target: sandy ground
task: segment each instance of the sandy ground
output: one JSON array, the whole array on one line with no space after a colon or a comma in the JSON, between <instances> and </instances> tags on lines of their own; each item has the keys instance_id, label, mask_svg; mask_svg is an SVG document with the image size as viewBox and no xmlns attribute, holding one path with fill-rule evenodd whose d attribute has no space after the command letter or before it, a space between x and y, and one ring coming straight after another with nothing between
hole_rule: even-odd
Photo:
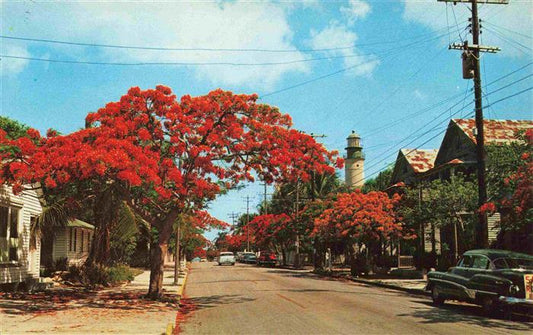
<instances>
[{"instance_id":1,"label":"sandy ground","mask_svg":"<svg viewBox=\"0 0 533 335\"><path fill-rule=\"evenodd\" d=\"M142 299L142 295L146 293L148 286L149 272L147 271L138 276L129 284L121 287L96 291L89 291L82 288L54 290L47 292L32 294L5 294L0 297L0 334L27 334L31 333L46 334L114 333L119 334L164 334L169 324L175 324L178 307L175 301L180 290L180 286L172 286L173 276L173 271L165 271L164 288L170 302L155 302ZM183 285L182 277L179 284Z\"/></svg>"}]
</instances>

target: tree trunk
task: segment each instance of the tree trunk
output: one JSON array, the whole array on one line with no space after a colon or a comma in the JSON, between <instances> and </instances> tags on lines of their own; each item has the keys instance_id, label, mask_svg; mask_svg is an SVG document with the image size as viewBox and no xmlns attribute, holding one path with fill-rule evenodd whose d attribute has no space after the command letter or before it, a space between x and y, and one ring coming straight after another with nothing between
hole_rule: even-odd
<instances>
[{"instance_id":1,"label":"tree trunk","mask_svg":"<svg viewBox=\"0 0 533 335\"><path fill-rule=\"evenodd\" d=\"M110 257L110 233L108 225L104 223L101 223L95 227L88 258L86 262L90 265L93 264L100 264L105 265L109 263Z\"/></svg>"},{"instance_id":2,"label":"tree trunk","mask_svg":"<svg viewBox=\"0 0 533 335\"><path fill-rule=\"evenodd\" d=\"M162 293L162 289L164 270L164 256L166 255L168 248L168 243L160 243L159 239L151 243L150 254L150 279L149 288L148 292L147 297L155 300L160 298Z\"/></svg>"},{"instance_id":3,"label":"tree trunk","mask_svg":"<svg viewBox=\"0 0 533 335\"><path fill-rule=\"evenodd\" d=\"M314 243L314 248L315 252L314 259L314 270L317 271L322 271L324 268L324 257L323 246L319 243L317 238L315 238Z\"/></svg>"},{"instance_id":4,"label":"tree trunk","mask_svg":"<svg viewBox=\"0 0 533 335\"><path fill-rule=\"evenodd\" d=\"M172 232L172 224L174 220L168 218L164 223L157 225L159 234L157 240L151 243L150 254L150 281L147 296L150 299L156 300L160 298L162 294L164 269L164 258L167 253L169 240Z\"/></svg>"}]
</instances>

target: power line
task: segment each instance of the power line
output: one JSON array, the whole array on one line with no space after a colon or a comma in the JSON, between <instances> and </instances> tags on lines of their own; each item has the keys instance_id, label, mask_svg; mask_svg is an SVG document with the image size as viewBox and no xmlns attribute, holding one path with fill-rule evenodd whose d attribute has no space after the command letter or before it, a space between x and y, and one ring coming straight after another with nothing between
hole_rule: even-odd
<instances>
[{"instance_id":1,"label":"power line","mask_svg":"<svg viewBox=\"0 0 533 335\"><path fill-rule=\"evenodd\" d=\"M318 52L335 51L348 50L363 46L368 46L400 43L398 42L408 41L426 36L429 34L422 34L417 36L403 39L354 44L349 46L343 46L327 48L290 49L275 49L253 48L217 48L195 47L186 48L184 47L179 48L167 47L134 46L128 45L93 43L66 41L49 39L35 38L16 36L0 35L0 38L5 39L41 43L55 44L76 46L104 48L142 50L165 51L194 51L217 52L254 52L277 53L289 53L312 52Z\"/></svg>"},{"instance_id":2,"label":"power line","mask_svg":"<svg viewBox=\"0 0 533 335\"><path fill-rule=\"evenodd\" d=\"M533 76L533 74L530 74L517 80L506 85L488 93L487 92L487 96L491 94L493 94L511 86L516 84Z\"/></svg>"},{"instance_id":3,"label":"power line","mask_svg":"<svg viewBox=\"0 0 533 335\"><path fill-rule=\"evenodd\" d=\"M520 95L533 89L533 86L532 86L528 88L511 95L505 97L500 99L493 102L489 105L485 106L486 107L491 107L491 106L503 101L507 100L513 97Z\"/></svg>"},{"instance_id":4,"label":"power line","mask_svg":"<svg viewBox=\"0 0 533 335\"><path fill-rule=\"evenodd\" d=\"M508 37L501 33L493 29L489 28L484 28L487 30L491 32L497 37L502 40L508 43L516 49L525 54L527 54L528 53L519 48L520 47L529 51L533 50L531 47L524 45L521 43L517 41L512 38ZM518 44L519 47L517 47Z\"/></svg>"},{"instance_id":5,"label":"power line","mask_svg":"<svg viewBox=\"0 0 533 335\"><path fill-rule=\"evenodd\" d=\"M328 56L326 57L308 58L296 60L276 62L249 63L227 62L129 62L131 63L123 62L107 62L89 61L67 60L54 59L30 57L7 55L0 55L0 58L17 59L55 63L77 64L92 65L121 66L199 66L269 66L284 65L325 60L340 59L353 58L374 55L372 54L356 54L354 55Z\"/></svg>"},{"instance_id":6,"label":"power line","mask_svg":"<svg viewBox=\"0 0 533 335\"><path fill-rule=\"evenodd\" d=\"M441 113L431 121L425 124L414 132L410 134L406 137L396 143L396 145L384 151L378 155L378 157L385 155L383 159L380 160L374 164L367 167L367 169L373 167L387 159L390 155L396 151L396 147L401 144L401 146L407 146L414 142L420 138L428 134L437 129L438 125L444 121L448 121L446 120L439 121L440 117L446 114L446 112L454 108L458 105L464 102L464 100L461 101L456 103L452 106ZM402 143L413 137L416 134L426 127L433 123L433 122L438 120L438 124L421 134L416 137L408 143L404 145ZM450 117L462 111L464 107L462 107L450 115ZM465 106L472 105L473 101L472 102ZM392 150L391 154L389 152Z\"/></svg>"},{"instance_id":7,"label":"power line","mask_svg":"<svg viewBox=\"0 0 533 335\"><path fill-rule=\"evenodd\" d=\"M512 33L529 39L533 39L533 36L528 35L517 32L513 30L500 26L488 21L484 20L482 22L483 24L487 24L496 28L502 29Z\"/></svg>"},{"instance_id":8,"label":"power line","mask_svg":"<svg viewBox=\"0 0 533 335\"><path fill-rule=\"evenodd\" d=\"M513 74L523 70L533 64L533 62L531 62L511 72L496 79L491 82L488 83L483 87L486 88L491 85L512 75Z\"/></svg>"},{"instance_id":9,"label":"power line","mask_svg":"<svg viewBox=\"0 0 533 335\"><path fill-rule=\"evenodd\" d=\"M288 61L272 62L250 63L228 62L110 62L90 61L68 60L42 58L11 55L0 55L0 58L18 59L54 63L76 64L108 66L269 66L284 65L308 62L317 61L339 59L345 59L362 57L367 56L375 56L374 52L367 54L361 54L343 55L307 58ZM390 52L410 46L411 44L400 46L385 50L385 52ZM342 70L338 71L342 72L352 69L350 68ZM364 64L357 64L353 67L359 66Z\"/></svg>"},{"instance_id":10,"label":"power line","mask_svg":"<svg viewBox=\"0 0 533 335\"><path fill-rule=\"evenodd\" d=\"M375 61L379 59L373 59L363 63L345 67L339 70L317 77L297 84L278 90L265 94L260 96L260 99L276 94L277 94L302 86L306 85L310 83L324 79L344 72L348 71L362 65L364 65ZM445 36L444 34L428 40L424 42L428 42ZM393 53L390 53L380 60L385 60L385 57L389 57L393 55ZM405 45L400 48L404 49L399 51L404 51L406 46L407 47L411 45ZM416 42L412 44L419 44L419 42Z\"/></svg>"}]
</instances>

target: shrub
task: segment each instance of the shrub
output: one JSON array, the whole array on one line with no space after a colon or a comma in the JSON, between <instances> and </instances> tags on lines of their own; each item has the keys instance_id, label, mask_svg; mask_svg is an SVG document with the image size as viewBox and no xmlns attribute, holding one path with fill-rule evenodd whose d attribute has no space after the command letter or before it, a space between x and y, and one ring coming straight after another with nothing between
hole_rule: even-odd
<instances>
[{"instance_id":1,"label":"shrub","mask_svg":"<svg viewBox=\"0 0 533 335\"><path fill-rule=\"evenodd\" d=\"M133 280L135 275L131 268L128 266L123 264L120 264L106 268L107 272L108 280L111 283L116 283L125 281L129 281Z\"/></svg>"},{"instance_id":2,"label":"shrub","mask_svg":"<svg viewBox=\"0 0 533 335\"><path fill-rule=\"evenodd\" d=\"M73 266L69 267L68 272L63 277L63 279L73 282L78 282L88 287L93 287L99 285L108 286L112 286L122 282L133 280L136 275L142 273L142 270L136 269L123 264L119 264L111 266L107 266L95 264L88 265L87 263L81 266Z\"/></svg>"}]
</instances>

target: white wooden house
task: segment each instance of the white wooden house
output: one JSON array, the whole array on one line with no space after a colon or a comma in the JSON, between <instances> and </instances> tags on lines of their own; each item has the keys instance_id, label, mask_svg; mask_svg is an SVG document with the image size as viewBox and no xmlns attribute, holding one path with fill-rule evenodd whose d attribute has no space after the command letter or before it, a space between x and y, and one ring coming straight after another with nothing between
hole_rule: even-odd
<instances>
[{"instance_id":1,"label":"white wooden house","mask_svg":"<svg viewBox=\"0 0 533 335\"><path fill-rule=\"evenodd\" d=\"M31 241L30 231L32 222L41 214L42 208L38 196L38 192L28 187L18 195L13 194L11 187L4 185L0 185L0 284L19 283L39 278L40 258L40 240L35 238Z\"/></svg>"},{"instance_id":2,"label":"white wooden house","mask_svg":"<svg viewBox=\"0 0 533 335\"><path fill-rule=\"evenodd\" d=\"M94 226L81 220L76 219L69 222L67 227L57 229L53 237L53 241L45 239L43 239L42 253L43 265L48 265L53 262L66 258L68 265L81 265L88 257L94 232Z\"/></svg>"}]
</instances>

